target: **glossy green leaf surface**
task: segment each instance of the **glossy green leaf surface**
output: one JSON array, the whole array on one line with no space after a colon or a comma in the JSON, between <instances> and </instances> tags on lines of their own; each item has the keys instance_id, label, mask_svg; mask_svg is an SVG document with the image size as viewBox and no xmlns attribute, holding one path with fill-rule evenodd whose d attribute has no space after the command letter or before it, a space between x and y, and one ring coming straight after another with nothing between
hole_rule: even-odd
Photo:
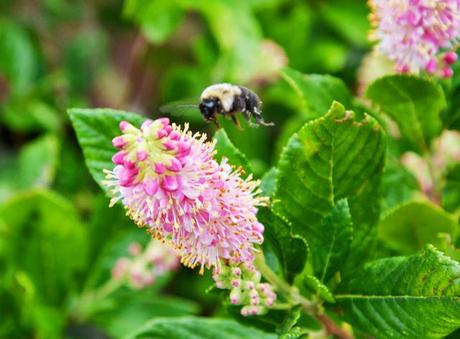
<instances>
[{"instance_id":1,"label":"glossy green leaf surface","mask_svg":"<svg viewBox=\"0 0 460 339\"><path fill-rule=\"evenodd\" d=\"M324 271L330 258L331 249L340 251L333 254L338 258L343 258L347 254L350 241L350 222L347 222L346 202L340 203L334 212L334 207L340 199L354 196L366 181L380 171L385 148L385 140L382 130L375 120L366 115L360 120L356 118L353 112L347 110L336 101L325 116L308 123L290 139L282 154L278 167L279 171L274 203L274 211L284 217L292 224L294 234L298 234L307 240L312 252L314 267L320 278L327 278L331 274ZM343 215L337 217L336 212ZM323 220L326 216L330 219Z\"/></svg>"},{"instance_id":2,"label":"glossy green leaf surface","mask_svg":"<svg viewBox=\"0 0 460 339\"><path fill-rule=\"evenodd\" d=\"M416 150L421 151L426 150L432 139L440 133L441 129L441 125L440 112L446 105L444 94L440 86L429 80L406 75L394 75L381 78L375 81L368 89L366 95L376 105L380 107L382 113L385 113L395 121L404 137L412 146Z\"/></svg>"},{"instance_id":3,"label":"glossy green leaf surface","mask_svg":"<svg viewBox=\"0 0 460 339\"><path fill-rule=\"evenodd\" d=\"M108 189L101 184L104 179L103 169L113 169L114 165L111 159L116 152L116 148L112 146L112 139L121 134L118 124L122 121L127 121L138 127L145 118L139 115L110 109L70 109L68 112L84 155L86 164L96 182L105 190Z\"/></svg>"},{"instance_id":4,"label":"glossy green leaf surface","mask_svg":"<svg viewBox=\"0 0 460 339\"><path fill-rule=\"evenodd\" d=\"M398 257L383 259L367 264L364 268L356 271L354 276L340 286L339 291L335 296L336 302L342 307L347 319L361 332L371 336L380 337L441 338L460 327L460 264L446 256L430 245L424 248L420 253L407 257Z\"/></svg>"},{"instance_id":5,"label":"glossy green leaf surface","mask_svg":"<svg viewBox=\"0 0 460 339\"><path fill-rule=\"evenodd\" d=\"M232 320L222 319L212 319L188 317L178 318L173 319L161 318L156 319L148 323L140 329L127 337L127 339L154 338L161 338L180 339L184 338L197 339L212 339L216 338L229 339L249 339L258 338L263 339L276 338L275 334L269 334L253 328L244 326Z\"/></svg>"},{"instance_id":6,"label":"glossy green leaf surface","mask_svg":"<svg viewBox=\"0 0 460 339\"><path fill-rule=\"evenodd\" d=\"M351 95L348 89L340 79L328 75L308 74L303 74L290 68L285 68L282 73L284 79L292 88L299 98L300 102L300 108L306 118L312 119L324 115L329 109L334 100L348 106L351 99Z\"/></svg>"},{"instance_id":7,"label":"glossy green leaf surface","mask_svg":"<svg viewBox=\"0 0 460 339\"><path fill-rule=\"evenodd\" d=\"M389 246L396 250L401 254L411 254L416 252L429 243L438 245L438 235L441 233L449 234L450 238L456 240L458 233L458 225L456 217L446 212L429 201L410 201L396 208L389 212L384 216L379 225L379 235L385 242Z\"/></svg>"}]
</instances>

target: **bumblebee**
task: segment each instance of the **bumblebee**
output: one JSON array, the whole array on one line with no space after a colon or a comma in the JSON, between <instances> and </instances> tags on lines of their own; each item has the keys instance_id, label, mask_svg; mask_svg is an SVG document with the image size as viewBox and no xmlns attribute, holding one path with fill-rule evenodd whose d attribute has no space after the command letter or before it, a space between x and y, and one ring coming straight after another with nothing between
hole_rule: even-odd
<instances>
[{"instance_id":1,"label":"bumblebee","mask_svg":"<svg viewBox=\"0 0 460 339\"><path fill-rule=\"evenodd\" d=\"M275 124L271 122L265 122L262 116L261 107L261 102L257 95L247 88L240 86L227 83L222 83L209 86L202 93L200 99L199 109L201 113L206 121L214 121L217 125L217 114L230 117L237 126L240 126L236 114L241 112L251 127L255 127L259 125L270 126ZM251 118L255 119L255 123L251 122Z\"/></svg>"}]
</instances>

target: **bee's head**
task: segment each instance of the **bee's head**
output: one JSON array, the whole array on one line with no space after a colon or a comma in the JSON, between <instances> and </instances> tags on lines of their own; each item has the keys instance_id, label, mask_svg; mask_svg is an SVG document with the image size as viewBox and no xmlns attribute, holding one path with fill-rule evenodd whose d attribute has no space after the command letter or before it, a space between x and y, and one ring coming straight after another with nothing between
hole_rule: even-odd
<instances>
[{"instance_id":1,"label":"bee's head","mask_svg":"<svg viewBox=\"0 0 460 339\"><path fill-rule=\"evenodd\" d=\"M202 99L199 108L203 116L206 120L215 120L216 118L216 114L219 108L220 103L218 99L216 98L211 98L207 99Z\"/></svg>"}]
</instances>

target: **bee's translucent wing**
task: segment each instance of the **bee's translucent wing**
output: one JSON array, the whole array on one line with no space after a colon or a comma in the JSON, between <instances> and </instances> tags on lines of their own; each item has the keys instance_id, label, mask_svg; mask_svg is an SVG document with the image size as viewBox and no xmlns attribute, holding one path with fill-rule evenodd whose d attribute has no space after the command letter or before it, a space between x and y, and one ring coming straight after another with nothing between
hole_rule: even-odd
<instances>
[{"instance_id":1,"label":"bee's translucent wing","mask_svg":"<svg viewBox=\"0 0 460 339\"><path fill-rule=\"evenodd\" d=\"M202 119L201 113L200 113L198 104L193 102L192 100L181 100L177 101L171 102L160 107L160 110L162 113L180 117L189 120L195 120L197 121Z\"/></svg>"}]
</instances>

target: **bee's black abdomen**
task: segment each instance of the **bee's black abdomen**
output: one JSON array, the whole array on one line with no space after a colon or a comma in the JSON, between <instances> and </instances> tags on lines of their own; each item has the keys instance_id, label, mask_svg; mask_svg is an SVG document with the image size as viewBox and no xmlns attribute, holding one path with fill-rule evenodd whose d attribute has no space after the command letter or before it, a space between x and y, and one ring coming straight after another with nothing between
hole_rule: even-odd
<instances>
[{"instance_id":1,"label":"bee's black abdomen","mask_svg":"<svg viewBox=\"0 0 460 339\"><path fill-rule=\"evenodd\" d=\"M234 99L231 111L230 113L239 112L241 112L246 110L246 105L245 96L243 95L237 95L239 96L235 96Z\"/></svg>"},{"instance_id":2,"label":"bee's black abdomen","mask_svg":"<svg viewBox=\"0 0 460 339\"><path fill-rule=\"evenodd\" d=\"M242 92L241 96L244 98L245 106L246 110L252 112L260 107L260 100L256 94L248 89L244 87L240 87L240 88Z\"/></svg>"}]
</instances>

